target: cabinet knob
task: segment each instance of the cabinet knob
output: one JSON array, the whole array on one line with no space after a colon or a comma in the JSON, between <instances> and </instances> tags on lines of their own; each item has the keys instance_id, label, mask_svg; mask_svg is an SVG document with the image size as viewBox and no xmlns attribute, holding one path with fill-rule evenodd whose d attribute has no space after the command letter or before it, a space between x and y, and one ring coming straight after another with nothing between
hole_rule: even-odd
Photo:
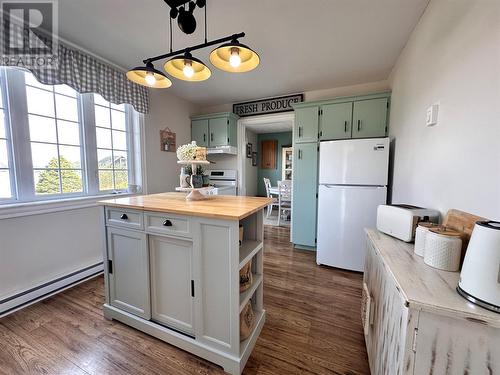
<instances>
[{"instance_id":1,"label":"cabinet knob","mask_svg":"<svg viewBox=\"0 0 500 375\"><path fill-rule=\"evenodd\" d=\"M169 227L173 225L171 221L168 219L167 219L163 222L163 226L165 226Z\"/></svg>"},{"instance_id":2,"label":"cabinet knob","mask_svg":"<svg viewBox=\"0 0 500 375\"><path fill-rule=\"evenodd\" d=\"M122 220L128 220L128 218L127 213L126 215L125 213L121 215L120 218Z\"/></svg>"}]
</instances>

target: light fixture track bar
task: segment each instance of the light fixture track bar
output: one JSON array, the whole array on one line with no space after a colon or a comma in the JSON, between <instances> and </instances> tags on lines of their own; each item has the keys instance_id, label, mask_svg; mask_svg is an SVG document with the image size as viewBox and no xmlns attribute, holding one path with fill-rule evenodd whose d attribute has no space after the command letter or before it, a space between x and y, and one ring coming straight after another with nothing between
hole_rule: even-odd
<instances>
[{"instance_id":1,"label":"light fixture track bar","mask_svg":"<svg viewBox=\"0 0 500 375\"><path fill-rule=\"evenodd\" d=\"M240 33L236 34L207 42L199 44L194 46L171 52L158 56L145 59L142 61L146 64L149 62L154 62L160 60L177 55L184 54L185 52L189 52L207 47L226 42L231 41L235 39L243 38L245 35L244 31Z\"/></svg>"}]
</instances>

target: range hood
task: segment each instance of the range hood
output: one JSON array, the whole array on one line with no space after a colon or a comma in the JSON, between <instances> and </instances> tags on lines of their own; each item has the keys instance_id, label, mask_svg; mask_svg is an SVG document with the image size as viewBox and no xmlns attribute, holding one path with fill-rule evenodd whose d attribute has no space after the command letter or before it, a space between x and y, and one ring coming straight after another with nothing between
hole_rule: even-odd
<instances>
[{"instance_id":1,"label":"range hood","mask_svg":"<svg viewBox=\"0 0 500 375\"><path fill-rule=\"evenodd\" d=\"M219 146L215 147L207 148L207 154L211 155L212 154L222 154L233 155L237 155L237 148L233 146Z\"/></svg>"}]
</instances>

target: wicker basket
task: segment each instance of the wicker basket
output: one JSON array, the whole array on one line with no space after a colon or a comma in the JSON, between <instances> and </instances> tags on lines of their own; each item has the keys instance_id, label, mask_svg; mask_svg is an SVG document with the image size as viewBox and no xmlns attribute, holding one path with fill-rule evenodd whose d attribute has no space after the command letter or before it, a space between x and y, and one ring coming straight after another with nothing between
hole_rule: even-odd
<instances>
[{"instance_id":1,"label":"wicker basket","mask_svg":"<svg viewBox=\"0 0 500 375\"><path fill-rule=\"evenodd\" d=\"M247 339L251 334L255 324L255 316L254 312L252 308L251 301L248 302L245 306L240 314L240 341Z\"/></svg>"},{"instance_id":2,"label":"wicker basket","mask_svg":"<svg viewBox=\"0 0 500 375\"><path fill-rule=\"evenodd\" d=\"M240 293L243 292L252 286L253 278L251 270L251 266L252 262L250 260L248 263L243 266L239 273L240 277Z\"/></svg>"}]
</instances>

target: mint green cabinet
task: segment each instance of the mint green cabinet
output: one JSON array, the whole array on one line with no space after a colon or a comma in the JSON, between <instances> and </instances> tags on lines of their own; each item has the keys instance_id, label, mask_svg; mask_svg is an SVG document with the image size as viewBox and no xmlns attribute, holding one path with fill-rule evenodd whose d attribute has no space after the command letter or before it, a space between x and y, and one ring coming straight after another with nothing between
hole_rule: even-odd
<instances>
[{"instance_id":1,"label":"mint green cabinet","mask_svg":"<svg viewBox=\"0 0 500 375\"><path fill-rule=\"evenodd\" d=\"M347 139L351 138L353 102L347 102L345 103L338 103L323 105L320 110L320 129L319 136L320 140L330 140Z\"/></svg>"},{"instance_id":2,"label":"mint green cabinet","mask_svg":"<svg viewBox=\"0 0 500 375\"><path fill-rule=\"evenodd\" d=\"M353 115L353 121L352 138L359 138L382 137L386 136L387 132L387 124L388 98L379 98L377 99L372 99L356 101L354 102Z\"/></svg>"},{"instance_id":3,"label":"mint green cabinet","mask_svg":"<svg viewBox=\"0 0 500 375\"><path fill-rule=\"evenodd\" d=\"M316 142L318 138L318 127L319 111L319 107L313 106L309 107L299 108L295 109L294 137L294 143Z\"/></svg>"},{"instance_id":4,"label":"mint green cabinet","mask_svg":"<svg viewBox=\"0 0 500 375\"><path fill-rule=\"evenodd\" d=\"M197 145L203 147L208 147L209 141L208 143L209 137L209 119L203 119L201 120L193 120L191 124L192 128L192 141L196 141Z\"/></svg>"},{"instance_id":5,"label":"mint green cabinet","mask_svg":"<svg viewBox=\"0 0 500 375\"><path fill-rule=\"evenodd\" d=\"M197 145L205 147L232 146L237 147L237 121L239 117L231 113L227 112L228 113L218 113L209 115L195 116L191 118L191 124L192 140L197 142Z\"/></svg>"},{"instance_id":6,"label":"mint green cabinet","mask_svg":"<svg viewBox=\"0 0 500 375\"><path fill-rule=\"evenodd\" d=\"M313 143L296 143L294 147L294 160L293 165L294 169L292 203L293 208L292 213L292 241L295 245L311 247L316 247L316 221L317 199L316 195L317 190L318 146L316 142Z\"/></svg>"}]
</instances>

